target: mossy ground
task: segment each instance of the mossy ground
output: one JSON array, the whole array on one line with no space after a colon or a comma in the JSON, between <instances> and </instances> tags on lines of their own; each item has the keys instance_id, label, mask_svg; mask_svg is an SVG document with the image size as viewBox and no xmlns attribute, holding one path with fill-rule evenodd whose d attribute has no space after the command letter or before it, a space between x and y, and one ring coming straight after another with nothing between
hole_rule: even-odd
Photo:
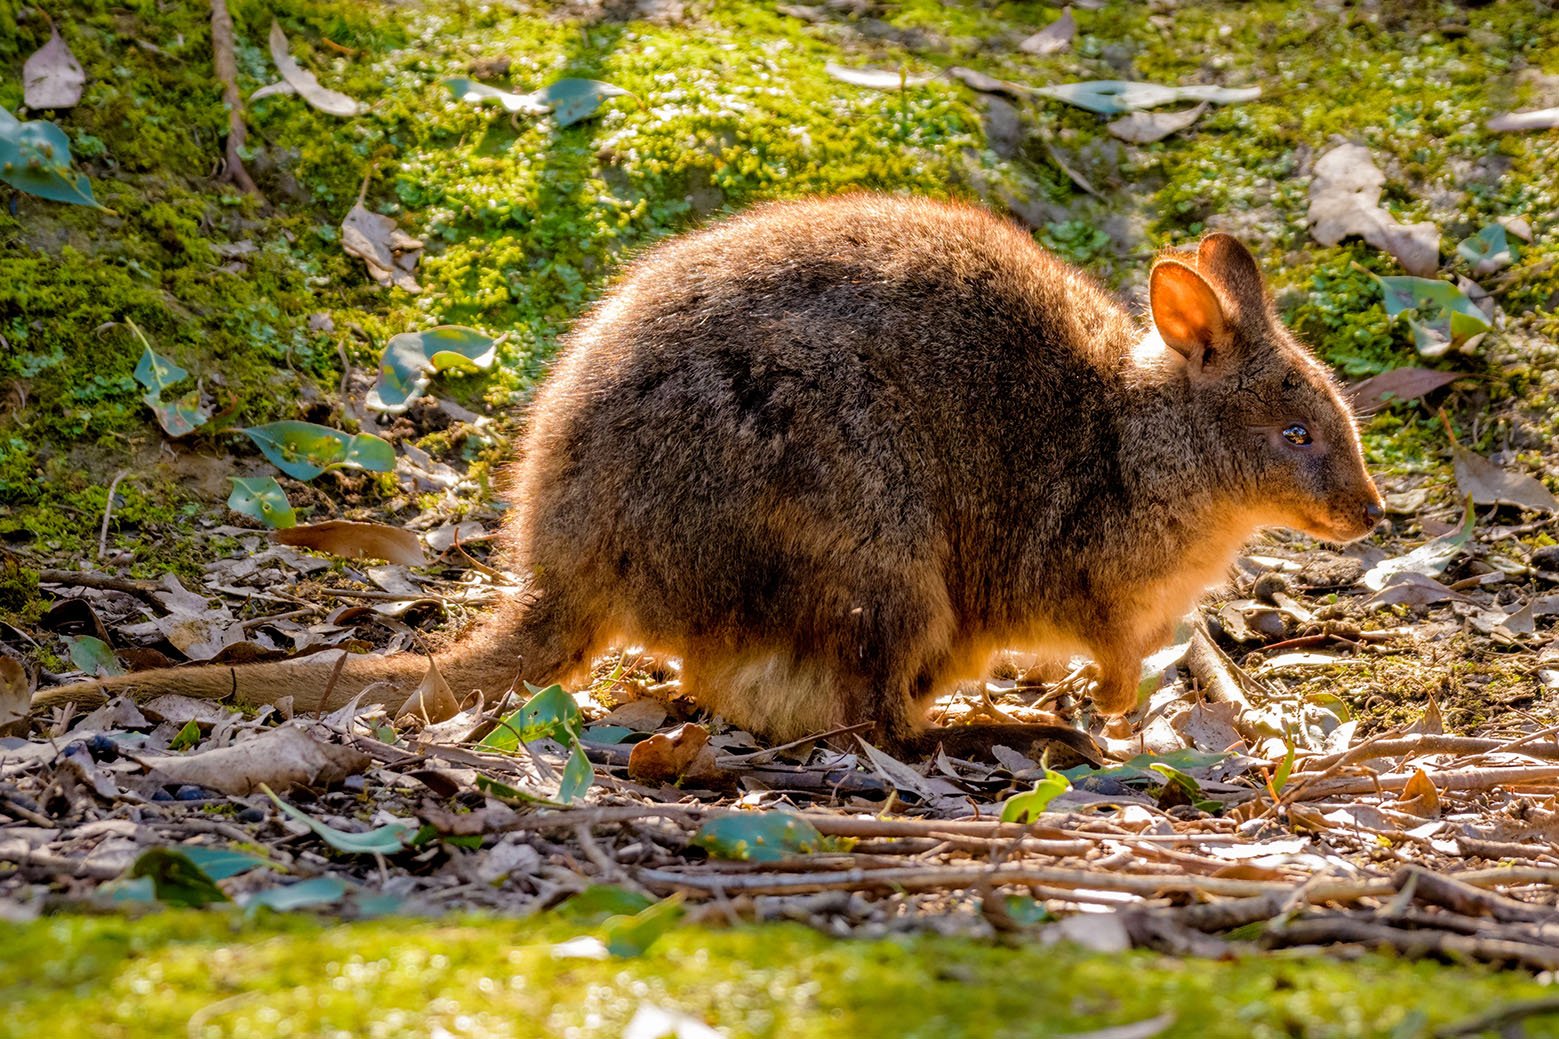
<instances>
[{"instance_id":1,"label":"mossy ground","mask_svg":"<svg viewBox=\"0 0 1559 1039\"><path fill-rule=\"evenodd\" d=\"M1173 1014L1165 1039L1412 1039L1512 1001L1542 997L1553 991L1523 975L1370 957L1352 962L1285 958L1181 962L1144 954L1102 956L1066 946L1005 948L933 936L837 942L796 924L730 929L677 928L639 957L604 961L557 958L551 945L580 933L577 926L549 920L321 925L302 918L243 923L213 914L171 913L141 918L63 918L11 928L0 963L0 1036L32 1036L69 1022L70 1033L117 1039L188 1034L199 1039L297 1036L418 1037L619 1036L640 1004L684 1011L733 1037L894 1037L935 1039L1055 1036ZM1559 1036L1559 1018L1528 1021L1528 1036Z\"/></svg>"},{"instance_id":2,"label":"mossy ground","mask_svg":"<svg viewBox=\"0 0 1559 1039\"><path fill-rule=\"evenodd\" d=\"M1510 322L1476 357L1444 360L1481 378L1445 402L1455 432L1479 450L1513 447L1539 466L1559 435L1553 365L1559 134L1486 134L1487 116L1545 99L1518 71L1559 72L1559 18L1524 0L1477 6L1392 2L1333 10L1311 3L1117 4L1073 12L1081 28L1070 52L1038 59L1014 44L1056 14L1046 3L894 3L874 19L811 25L756 2L691 3L683 24L591 20L538 6L231 0L245 95L274 78L263 41L275 16L304 64L371 107L351 121L321 115L291 96L251 104L249 165L269 198L266 205L212 179L225 127L204 4L85 0L51 11L90 79L81 106L55 115L111 215L0 193L0 533L36 568L90 557L113 475L127 469L108 542L139 575L193 571L224 546L190 534L196 519L223 518L224 477L270 471L233 428L285 417L344 422L333 401L343 353L362 368L394 332L452 321L510 334L495 375L441 384L471 408L519 409L567 327L637 247L760 199L867 187L975 197L1033 215L1039 239L1128 293L1138 288L1152 252L1216 227L1237 232L1259 251L1288 319L1348 377L1418 361L1405 328L1388 322L1366 269L1395 274L1393 261L1355 241L1325 249L1309 240L1304 220L1309 162L1338 139L1366 143L1389 178L1386 203L1401 220L1437 219L1443 252L1495 217L1526 216L1538 231L1500 300ZM617 1035L639 999L686 1007L738 1035L1049 1035L1177 1012L1170 1036L1409 1036L1501 1001L1540 992L1526 977L1379 960L1192 963L1032 948L1010 951L943 939L833 943L802 929L673 932L642 959L603 963L551 958L556 925L527 923L318 925L301 920L236 927L216 916L44 920L9 930L0 957L0 1035L31 1035L70 1020L81 1035L177 1035L202 1010L203 1035L512 1035ZM1006 158L985 138L981 98L946 78L903 94L867 91L828 78L825 61L932 72L961 64L1032 85L1095 77L1263 86L1261 100L1210 110L1193 130L1140 148L1117 143L1093 114L1050 103L1025 107L1026 139ZM602 78L632 91L593 120L562 129L459 103L438 82L476 66L496 85L526 91L566 75ZM200 379L220 414L212 429L166 446L131 377L140 349L121 323L129 318ZM340 247L339 225L366 178L366 203L427 241L419 296L378 288ZM1439 504L1453 499L1445 425L1419 405L1384 411L1365 430L1372 465L1387 475L1429 477ZM20 105L20 64L48 35L32 5L0 0L0 107ZM41 605L25 564L0 571L0 614L28 625ZM385 481L325 476L325 490L382 519L397 491ZM1088 198L1051 159L1047 141L1106 196Z\"/></svg>"}]
</instances>

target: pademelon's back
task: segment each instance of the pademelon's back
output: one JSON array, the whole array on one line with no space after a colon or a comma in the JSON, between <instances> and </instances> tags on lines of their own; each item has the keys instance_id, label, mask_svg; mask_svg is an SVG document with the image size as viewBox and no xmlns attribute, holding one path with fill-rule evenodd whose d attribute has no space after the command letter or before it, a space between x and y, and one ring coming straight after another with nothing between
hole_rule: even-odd
<instances>
[{"instance_id":1,"label":"pademelon's back","mask_svg":"<svg viewBox=\"0 0 1559 1039\"><path fill-rule=\"evenodd\" d=\"M649 251L575 332L536 404L514 492L513 564L524 573L541 569L614 605L605 624L628 633L682 626L699 637L795 626L799 598L848 614L849 604L825 602L867 578L831 581L831 568L876 569L888 580L899 561L923 561L938 572L1001 566L984 545L966 539L1002 506L1004 487L1077 466L1068 444L1100 419L1090 406L1135 334L1131 318L1084 275L1036 247L1020 229L970 206L864 194L770 205ZM1032 436L1037 421L1006 422L1015 386L1020 406L1054 415L1055 436Z\"/></svg>"}]
</instances>

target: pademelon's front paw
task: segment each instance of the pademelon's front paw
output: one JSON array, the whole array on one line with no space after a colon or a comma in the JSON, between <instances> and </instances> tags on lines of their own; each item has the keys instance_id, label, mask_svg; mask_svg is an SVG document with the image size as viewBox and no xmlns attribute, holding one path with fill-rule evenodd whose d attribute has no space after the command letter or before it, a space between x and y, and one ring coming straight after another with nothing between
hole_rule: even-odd
<instances>
[{"instance_id":1,"label":"pademelon's front paw","mask_svg":"<svg viewBox=\"0 0 1559 1039\"><path fill-rule=\"evenodd\" d=\"M1107 717L1116 717L1130 713L1137 707L1139 698L1139 685L1134 674L1102 671L1094 688L1091 697L1096 712Z\"/></svg>"}]
</instances>

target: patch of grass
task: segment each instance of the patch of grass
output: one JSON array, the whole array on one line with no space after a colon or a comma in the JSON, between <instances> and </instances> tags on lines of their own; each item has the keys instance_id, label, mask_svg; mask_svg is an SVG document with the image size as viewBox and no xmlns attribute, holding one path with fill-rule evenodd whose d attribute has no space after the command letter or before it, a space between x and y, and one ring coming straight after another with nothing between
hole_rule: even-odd
<instances>
[{"instance_id":1,"label":"patch of grass","mask_svg":"<svg viewBox=\"0 0 1559 1039\"><path fill-rule=\"evenodd\" d=\"M443 1028L453 1035L617 1037L641 1004L684 1011L736 1037L1038 1037L1126 1024L1169 1012L1176 1022L1160 1034L1171 1039L1360 1039L1419 1036L1504 1002L1550 993L1526 975L1371 956L1345 963L1323 958L1273 957L1225 962L1175 961L1149 954L1097 955L1070 946L1005 948L964 939L931 937L836 941L794 924L712 930L678 926L639 958L604 961L557 958L550 945L578 933L577 927L547 917L529 921L479 919L456 925L402 921L323 925L299 916L242 922L235 917L185 912L142 917L59 917L12 927L0 960L1 1036L27 1036L46 1029L122 1039L144 1036L425 1036ZM1559 1036L1559 1020L1532 1020L1529 1036Z\"/></svg>"}]
</instances>

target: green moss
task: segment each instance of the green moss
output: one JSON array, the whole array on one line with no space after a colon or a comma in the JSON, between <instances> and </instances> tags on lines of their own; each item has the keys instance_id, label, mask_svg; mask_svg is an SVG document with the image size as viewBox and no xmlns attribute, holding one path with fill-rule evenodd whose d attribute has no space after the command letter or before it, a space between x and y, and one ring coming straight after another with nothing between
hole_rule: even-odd
<instances>
[{"instance_id":1,"label":"green moss","mask_svg":"<svg viewBox=\"0 0 1559 1039\"><path fill-rule=\"evenodd\" d=\"M1046 1036L1129 1023L1168 1012L1176 1022L1161 1034L1171 1039L1418 1036L1506 1001L1543 995L1547 990L1523 975L1371 957L1346 963L1317 958L1181 962L1146 954L1100 956L1069 947L1002 947L947 937L838 941L794 925L712 930L678 927L637 959L602 961L554 957L550 945L578 932L560 921L473 920L461 925L407 922L321 925L299 917L245 923L221 914L169 913L139 919L58 917L12 927L0 960L0 996L8 1008L0 1036L30 1036L44 1029L122 1038L179 1034L211 1036L424 1036L442 1029L459 1036L618 1036L640 1005L678 1009L704 1019L731 1037ZM1528 1023L1529 1036L1559 1036L1559 1025L1551 1016Z\"/></svg>"}]
</instances>

